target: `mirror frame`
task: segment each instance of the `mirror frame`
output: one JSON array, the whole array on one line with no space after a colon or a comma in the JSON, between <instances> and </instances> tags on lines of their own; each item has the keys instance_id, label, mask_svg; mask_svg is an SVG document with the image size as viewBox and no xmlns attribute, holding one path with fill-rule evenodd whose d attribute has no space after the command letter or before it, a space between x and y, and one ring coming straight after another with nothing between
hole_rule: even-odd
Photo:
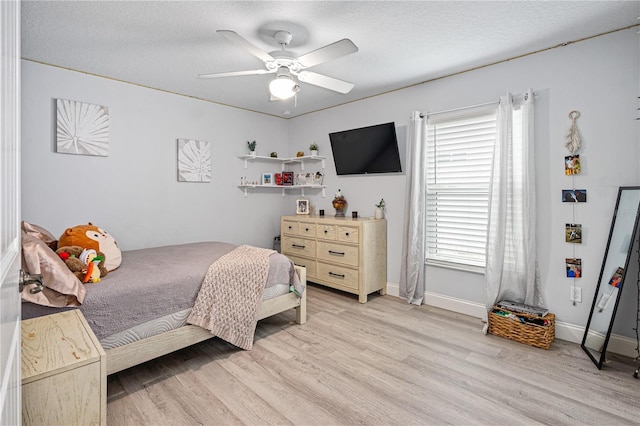
<instances>
[{"instance_id":1,"label":"mirror frame","mask_svg":"<svg viewBox=\"0 0 640 426\"><path fill-rule=\"evenodd\" d=\"M582 348L600 370L605 360L606 350L609 342L625 279L636 236L639 221L640 209L640 200L636 206L635 217L633 227L625 261L623 273L616 297L600 356L597 358L593 352L599 353L594 349L590 348L585 345L600 293L600 289L606 266L612 237L615 229L619 206L622 195L626 190L631 190L640 191L640 186L632 186L628 187L619 187L618 193L612 220L608 239L603 259L602 266L595 291L592 306L586 326L581 344ZM607 281L604 285L608 285Z\"/></svg>"}]
</instances>

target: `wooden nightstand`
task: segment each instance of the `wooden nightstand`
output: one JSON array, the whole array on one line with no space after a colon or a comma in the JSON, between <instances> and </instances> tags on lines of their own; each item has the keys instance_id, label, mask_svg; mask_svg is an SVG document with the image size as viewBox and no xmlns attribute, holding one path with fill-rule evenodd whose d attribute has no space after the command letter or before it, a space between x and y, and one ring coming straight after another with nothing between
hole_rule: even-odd
<instances>
[{"instance_id":1,"label":"wooden nightstand","mask_svg":"<svg viewBox=\"0 0 640 426\"><path fill-rule=\"evenodd\" d=\"M22 321L22 409L23 425L47 425L54 424L77 425L106 425L106 355L98 340L90 328L80 310L76 309L60 313Z\"/></svg>"}]
</instances>

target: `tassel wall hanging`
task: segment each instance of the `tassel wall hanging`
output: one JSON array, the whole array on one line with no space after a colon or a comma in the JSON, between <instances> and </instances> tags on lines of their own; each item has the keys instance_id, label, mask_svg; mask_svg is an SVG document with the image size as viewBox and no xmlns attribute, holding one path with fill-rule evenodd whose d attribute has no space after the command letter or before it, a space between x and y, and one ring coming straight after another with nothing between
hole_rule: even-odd
<instances>
[{"instance_id":1,"label":"tassel wall hanging","mask_svg":"<svg viewBox=\"0 0 640 426\"><path fill-rule=\"evenodd\" d=\"M567 136L567 141L565 145L569 152L573 155L580 149L581 143L579 131L577 126L576 121L580 116L580 112L574 110L569 113L569 118L571 119L572 123L571 127Z\"/></svg>"}]
</instances>

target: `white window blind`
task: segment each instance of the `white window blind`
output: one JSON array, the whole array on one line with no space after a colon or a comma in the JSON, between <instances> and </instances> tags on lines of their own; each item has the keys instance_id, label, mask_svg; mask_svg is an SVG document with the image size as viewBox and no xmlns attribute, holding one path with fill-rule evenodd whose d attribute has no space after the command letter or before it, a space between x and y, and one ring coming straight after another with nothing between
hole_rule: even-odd
<instances>
[{"instance_id":1,"label":"white window blind","mask_svg":"<svg viewBox=\"0 0 640 426\"><path fill-rule=\"evenodd\" d=\"M488 208L488 200L493 151L496 134L496 105L490 107L486 106L430 116L427 120L427 207L427 242L427 262L431 261L485 267L485 250L487 234Z\"/></svg>"}]
</instances>

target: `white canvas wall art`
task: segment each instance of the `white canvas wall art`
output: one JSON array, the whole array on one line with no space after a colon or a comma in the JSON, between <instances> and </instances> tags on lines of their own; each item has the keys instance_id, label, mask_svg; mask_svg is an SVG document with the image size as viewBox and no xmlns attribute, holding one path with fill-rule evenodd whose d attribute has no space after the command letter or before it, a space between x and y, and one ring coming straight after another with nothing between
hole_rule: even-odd
<instances>
[{"instance_id":1,"label":"white canvas wall art","mask_svg":"<svg viewBox=\"0 0 640 426\"><path fill-rule=\"evenodd\" d=\"M108 107L81 102L62 99L56 99L56 152L60 153L71 154L101 156L108 156L109 150L109 112Z\"/></svg>"},{"instance_id":2,"label":"white canvas wall art","mask_svg":"<svg viewBox=\"0 0 640 426\"><path fill-rule=\"evenodd\" d=\"M211 182L211 143L207 141L201 141L189 139L178 139L178 181L183 182Z\"/></svg>"}]
</instances>

